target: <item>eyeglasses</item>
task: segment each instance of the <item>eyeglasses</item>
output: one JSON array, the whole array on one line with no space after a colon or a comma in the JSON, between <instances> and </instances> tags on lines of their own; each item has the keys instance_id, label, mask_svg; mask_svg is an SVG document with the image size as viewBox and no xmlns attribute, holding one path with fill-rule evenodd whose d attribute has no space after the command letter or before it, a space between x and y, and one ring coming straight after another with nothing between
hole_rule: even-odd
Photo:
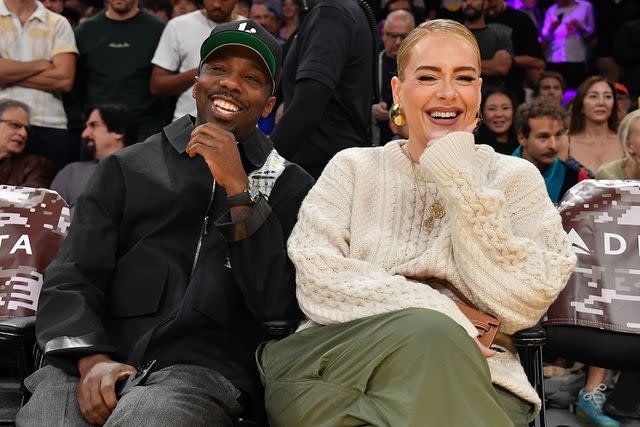
<instances>
[{"instance_id":1,"label":"eyeglasses","mask_svg":"<svg viewBox=\"0 0 640 427\"><path fill-rule=\"evenodd\" d=\"M0 119L0 122L5 123L7 123L9 127L13 130L17 131L23 129L23 127L28 134L30 131L30 126L21 123L16 121L3 119Z\"/></svg>"},{"instance_id":2,"label":"eyeglasses","mask_svg":"<svg viewBox=\"0 0 640 427\"><path fill-rule=\"evenodd\" d=\"M385 31L384 33L386 37L391 39L395 39L400 38L398 39L403 40L407 37L409 33L405 33L387 32Z\"/></svg>"}]
</instances>

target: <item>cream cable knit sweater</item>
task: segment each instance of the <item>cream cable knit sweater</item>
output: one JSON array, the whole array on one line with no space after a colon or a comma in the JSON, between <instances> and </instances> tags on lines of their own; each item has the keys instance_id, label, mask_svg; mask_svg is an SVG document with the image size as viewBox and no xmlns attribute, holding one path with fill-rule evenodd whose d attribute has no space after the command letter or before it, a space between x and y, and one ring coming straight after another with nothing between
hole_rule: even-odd
<instances>
[{"instance_id":1,"label":"cream cable knit sweater","mask_svg":"<svg viewBox=\"0 0 640 427\"><path fill-rule=\"evenodd\" d=\"M297 298L302 309L311 321L320 324L335 324L380 313L412 307L428 308L444 313L459 324L474 338L477 331L448 297L426 285L408 279L445 278L481 308L502 320L501 331L510 334L535 324L565 285L575 263L570 243L561 225L560 217L548 197L543 179L536 168L526 160L497 154L488 146L476 146L470 133L456 132L446 136L426 150L415 169L422 200L416 193L416 185L410 160L400 148L407 141L392 141L383 147L349 149L336 154L302 204L298 221L288 242L288 250L297 272ZM539 407L540 402L515 355L508 351L488 358L493 382ZM430 233L421 225L436 198L444 205L446 212Z\"/></svg>"}]
</instances>

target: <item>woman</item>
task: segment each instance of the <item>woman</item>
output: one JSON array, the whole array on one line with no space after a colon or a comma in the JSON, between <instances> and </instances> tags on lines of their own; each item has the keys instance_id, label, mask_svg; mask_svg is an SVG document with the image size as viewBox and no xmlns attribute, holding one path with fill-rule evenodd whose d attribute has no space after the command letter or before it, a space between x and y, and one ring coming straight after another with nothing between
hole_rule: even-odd
<instances>
[{"instance_id":1,"label":"woman","mask_svg":"<svg viewBox=\"0 0 640 427\"><path fill-rule=\"evenodd\" d=\"M300 16L299 15L299 6L296 0L283 0L282 5L281 14L282 24L279 35L281 39L288 40L291 36L295 34L299 25Z\"/></svg>"},{"instance_id":2,"label":"woman","mask_svg":"<svg viewBox=\"0 0 640 427\"><path fill-rule=\"evenodd\" d=\"M602 76L592 76L585 80L580 86L571 107L569 134L569 155L592 177L602 164L622 158L624 154L621 146L618 142L616 134L617 126L617 109L614 85Z\"/></svg>"},{"instance_id":3,"label":"woman","mask_svg":"<svg viewBox=\"0 0 640 427\"><path fill-rule=\"evenodd\" d=\"M511 95L506 90L498 88L490 88L485 93L483 98L481 110L483 119L476 136L476 143L490 145L496 152L507 155L512 155L519 145L515 132L513 124L514 106Z\"/></svg>"},{"instance_id":4,"label":"woman","mask_svg":"<svg viewBox=\"0 0 640 427\"><path fill-rule=\"evenodd\" d=\"M618 131L618 138L625 154L622 159L615 160L604 165L599 168L596 174L596 179L640 179L640 110L636 110L628 114L621 122Z\"/></svg>"},{"instance_id":5,"label":"woman","mask_svg":"<svg viewBox=\"0 0 640 427\"><path fill-rule=\"evenodd\" d=\"M533 411L540 403L509 343L509 334L535 324L565 284L576 260L538 170L525 160L499 155L486 145L475 146L471 131L475 126L481 98L480 53L474 37L463 25L449 20L431 20L411 32L398 51L398 76L392 79L393 98L401 113L391 119L408 127L409 140L392 141L383 147L347 149L334 157L302 205L297 223L289 241L289 254L296 267L298 303L310 320L295 334L281 341L267 343L257 355L265 387L266 405L271 426L346 426L350 425L401 426L445 425L450 426L525 426ZM500 318L501 334L492 350L480 344L475 329L444 290L427 283L433 277L447 280L481 309Z\"/></svg>"}]
</instances>

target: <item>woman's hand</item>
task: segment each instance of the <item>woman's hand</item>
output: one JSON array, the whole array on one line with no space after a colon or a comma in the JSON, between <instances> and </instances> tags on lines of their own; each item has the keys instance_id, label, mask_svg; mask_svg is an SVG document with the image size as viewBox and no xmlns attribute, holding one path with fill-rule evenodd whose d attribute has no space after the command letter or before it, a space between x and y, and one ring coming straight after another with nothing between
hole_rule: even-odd
<instances>
[{"instance_id":1,"label":"woman's hand","mask_svg":"<svg viewBox=\"0 0 640 427\"><path fill-rule=\"evenodd\" d=\"M476 341L476 342L485 358L489 358L495 355L496 351L489 348L485 346L479 341L477 337L473 339Z\"/></svg>"}]
</instances>

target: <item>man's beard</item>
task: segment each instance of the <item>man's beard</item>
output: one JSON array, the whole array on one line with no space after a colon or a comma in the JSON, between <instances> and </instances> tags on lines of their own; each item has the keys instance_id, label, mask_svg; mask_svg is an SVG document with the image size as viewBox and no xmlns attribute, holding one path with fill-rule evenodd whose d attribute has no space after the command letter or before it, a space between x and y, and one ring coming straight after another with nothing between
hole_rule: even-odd
<instances>
[{"instance_id":1,"label":"man's beard","mask_svg":"<svg viewBox=\"0 0 640 427\"><path fill-rule=\"evenodd\" d=\"M482 16L484 11L476 9L470 8L469 9L465 9L464 14L466 20L471 22L475 22L479 20Z\"/></svg>"}]
</instances>

